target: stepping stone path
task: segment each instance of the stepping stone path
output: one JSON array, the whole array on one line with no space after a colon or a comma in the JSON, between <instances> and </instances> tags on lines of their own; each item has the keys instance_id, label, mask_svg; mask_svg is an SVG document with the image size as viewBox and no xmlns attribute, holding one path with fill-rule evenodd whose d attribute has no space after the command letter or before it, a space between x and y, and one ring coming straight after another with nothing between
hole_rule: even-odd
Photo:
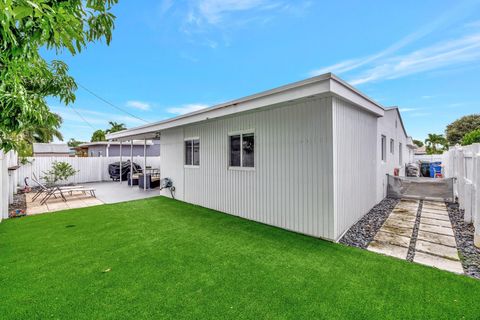
<instances>
[{"instance_id":1,"label":"stepping stone path","mask_svg":"<svg viewBox=\"0 0 480 320\"><path fill-rule=\"evenodd\" d=\"M420 200L409 200L403 199L395 207L368 247L369 251L375 252L453 272L463 274L463 268L459 258L455 239L452 227L446 206L443 202L423 201L419 210L420 204Z\"/></svg>"}]
</instances>

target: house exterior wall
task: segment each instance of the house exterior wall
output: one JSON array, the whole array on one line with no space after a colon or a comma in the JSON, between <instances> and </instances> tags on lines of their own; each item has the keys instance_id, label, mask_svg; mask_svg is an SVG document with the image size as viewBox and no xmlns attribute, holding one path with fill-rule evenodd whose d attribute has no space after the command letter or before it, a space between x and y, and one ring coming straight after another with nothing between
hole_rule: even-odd
<instances>
[{"instance_id":1,"label":"house exterior wall","mask_svg":"<svg viewBox=\"0 0 480 320\"><path fill-rule=\"evenodd\" d=\"M402 127L401 121L396 109L390 109L385 111L385 116L378 119L377 146L377 202L381 201L386 196L387 180L386 174L394 175L394 168L399 168L401 177L405 175L405 166L409 161L409 153L407 145L408 139ZM386 136L386 158L384 162L382 159L382 146L381 137L382 135ZM400 163L399 152L399 143L402 143L402 160ZM393 154L390 149L390 142L393 138L394 144Z\"/></svg>"},{"instance_id":2,"label":"house exterior wall","mask_svg":"<svg viewBox=\"0 0 480 320\"><path fill-rule=\"evenodd\" d=\"M377 116L338 98L333 98L333 111L334 181L334 188L336 221L335 240L336 240L375 205L377 201L375 192L376 188L377 144Z\"/></svg>"},{"instance_id":3,"label":"house exterior wall","mask_svg":"<svg viewBox=\"0 0 480 320\"><path fill-rule=\"evenodd\" d=\"M277 107L204 122L199 124L161 131L161 146L162 150L161 165L162 177L171 177L176 188L176 198L188 202L256 221L314 236L335 239L333 189L332 100L324 97L297 101L283 104ZM255 132L255 169L228 168L229 153L228 136L233 132ZM200 139L200 166L192 168L183 166L183 149L184 139L196 137ZM162 191L163 195L169 196L168 191Z\"/></svg>"}]
</instances>

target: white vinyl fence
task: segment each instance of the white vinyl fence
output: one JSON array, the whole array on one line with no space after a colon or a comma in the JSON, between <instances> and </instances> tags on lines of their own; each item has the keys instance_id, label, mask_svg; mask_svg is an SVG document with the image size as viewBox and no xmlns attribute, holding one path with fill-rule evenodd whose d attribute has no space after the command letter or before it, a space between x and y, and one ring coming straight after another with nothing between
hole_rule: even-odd
<instances>
[{"instance_id":1,"label":"white vinyl fence","mask_svg":"<svg viewBox=\"0 0 480 320\"><path fill-rule=\"evenodd\" d=\"M13 152L9 152L5 153L2 151L0 151L0 221L3 219L8 217L8 205L13 202L13 195L16 191L16 187L18 179L18 174L16 170L14 170L17 163L17 155Z\"/></svg>"},{"instance_id":2,"label":"white vinyl fence","mask_svg":"<svg viewBox=\"0 0 480 320\"><path fill-rule=\"evenodd\" d=\"M465 221L468 223L473 223L475 227L477 237L480 237L480 143L479 143L468 146L451 148L448 152L445 153L447 161L446 162L447 169L446 173L448 177L456 177L455 191L461 209L464 209L465 213ZM477 238L478 243L480 243L480 238Z\"/></svg>"},{"instance_id":3,"label":"white vinyl fence","mask_svg":"<svg viewBox=\"0 0 480 320\"><path fill-rule=\"evenodd\" d=\"M51 168L54 161L62 162L66 162L72 165L75 170L78 170L77 174L69 179L66 183L80 183L104 181L110 180L108 169L109 164L120 161L120 157L30 157L25 159L29 162L18 169L18 184L21 188L25 186L25 178L28 178L27 183L31 186L35 186L35 184L31 179L33 173L42 181L41 177L45 175L44 172L48 171ZM146 157L147 166L159 169L160 167L160 157ZM145 167L143 156L133 157L133 162L139 165L143 168ZM122 161L130 160L130 157L126 157L122 157Z\"/></svg>"},{"instance_id":4,"label":"white vinyl fence","mask_svg":"<svg viewBox=\"0 0 480 320\"><path fill-rule=\"evenodd\" d=\"M413 159L415 162L418 161L438 162L443 162L444 158L444 155L442 154L435 154L431 155L414 155Z\"/></svg>"}]
</instances>

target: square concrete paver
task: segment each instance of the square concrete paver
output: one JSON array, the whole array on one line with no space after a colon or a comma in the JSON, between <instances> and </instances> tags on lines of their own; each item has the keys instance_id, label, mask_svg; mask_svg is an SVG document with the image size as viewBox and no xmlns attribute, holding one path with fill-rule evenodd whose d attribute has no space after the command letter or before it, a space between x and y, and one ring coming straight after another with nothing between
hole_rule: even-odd
<instances>
[{"instance_id":1,"label":"square concrete paver","mask_svg":"<svg viewBox=\"0 0 480 320\"><path fill-rule=\"evenodd\" d=\"M420 251L453 260L459 260L457 249L451 247L424 241L422 240L417 240L415 249L417 250L415 251Z\"/></svg>"},{"instance_id":2,"label":"square concrete paver","mask_svg":"<svg viewBox=\"0 0 480 320\"><path fill-rule=\"evenodd\" d=\"M407 254L408 252L408 248L394 245L387 243L375 241L372 241L368 247L367 250L378 253L394 257L401 259L406 259Z\"/></svg>"},{"instance_id":3,"label":"square concrete paver","mask_svg":"<svg viewBox=\"0 0 480 320\"><path fill-rule=\"evenodd\" d=\"M430 209L426 208L428 209L422 209L422 213L426 212L429 213L440 215L448 216L448 212L446 210Z\"/></svg>"},{"instance_id":4,"label":"square concrete paver","mask_svg":"<svg viewBox=\"0 0 480 320\"><path fill-rule=\"evenodd\" d=\"M422 223L420 223L419 226L419 230L436 233L444 235L454 236L453 230L450 228L442 227L438 226L434 226Z\"/></svg>"},{"instance_id":5,"label":"square concrete paver","mask_svg":"<svg viewBox=\"0 0 480 320\"><path fill-rule=\"evenodd\" d=\"M413 260L414 262L422 264L440 269L445 270L456 273L462 274L464 273L463 268L460 262L435 256L425 253L420 252L416 252Z\"/></svg>"},{"instance_id":6,"label":"square concrete paver","mask_svg":"<svg viewBox=\"0 0 480 320\"><path fill-rule=\"evenodd\" d=\"M418 234L418 239L430 242L444 245L456 248L456 242L454 237L452 236L443 235L436 233L427 232L419 229Z\"/></svg>"}]
</instances>

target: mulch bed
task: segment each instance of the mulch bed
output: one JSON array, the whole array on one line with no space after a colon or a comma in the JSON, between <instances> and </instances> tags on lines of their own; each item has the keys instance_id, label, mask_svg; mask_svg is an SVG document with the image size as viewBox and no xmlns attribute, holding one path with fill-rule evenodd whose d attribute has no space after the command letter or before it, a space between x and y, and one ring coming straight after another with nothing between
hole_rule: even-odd
<instances>
[{"instance_id":1,"label":"mulch bed","mask_svg":"<svg viewBox=\"0 0 480 320\"><path fill-rule=\"evenodd\" d=\"M398 199L385 198L349 229L339 241L340 243L355 247L366 249L391 212L399 201Z\"/></svg>"},{"instance_id":2,"label":"mulch bed","mask_svg":"<svg viewBox=\"0 0 480 320\"><path fill-rule=\"evenodd\" d=\"M480 248L475 247L473 238L474 236L474 228L473 224L464 223L464 211L460 209L458 204L447 204L448 212L453 228L461 260L465 273L470 276L480 279Z\"/></svg>"}]
</instances>

